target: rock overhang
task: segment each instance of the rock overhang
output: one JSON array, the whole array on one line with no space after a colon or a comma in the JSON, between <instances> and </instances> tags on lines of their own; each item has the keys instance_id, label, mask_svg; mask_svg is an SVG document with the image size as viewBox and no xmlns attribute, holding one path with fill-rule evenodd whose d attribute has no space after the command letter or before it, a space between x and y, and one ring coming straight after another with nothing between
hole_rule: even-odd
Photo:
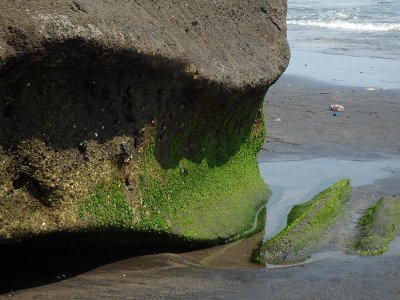
<instances>
[{"instance_id":1,"label":"rock overhang","mask_svg":"<svg viewBox=\"0 0 400 300\"><path fill-rule=\"evenodd\" d=\"M1 236L6 242L59 232L95 232L113 230L139 234L141 240L150 240L142 235L180 235L187 241L221 242L247 229L267 193L258 172L255 155L263 137L263 124L260 109L263 95L288 65L289 53L285 32L286 1L213 1L162 1L110 2L108 1L62 1L52 4L45 1L3 3L0 21L0 48L1 142L0 214L4 215ZM128 213L119 213L110 204L126 208ZM237 218L236 225L226 216L230 214ZM218 212L214 207L225 207L227 211ZM205 219L210 224L202 227Z\"/></svg>"}]
</instances>

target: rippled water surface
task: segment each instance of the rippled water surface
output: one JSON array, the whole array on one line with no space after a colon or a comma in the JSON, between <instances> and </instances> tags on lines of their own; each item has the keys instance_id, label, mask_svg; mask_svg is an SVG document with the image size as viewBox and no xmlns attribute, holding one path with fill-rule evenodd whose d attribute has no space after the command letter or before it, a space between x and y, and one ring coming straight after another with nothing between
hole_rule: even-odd
<instances>
[{"instance_id":1,"label":"rippled water surface","mask_svg":"<svg viewBox=\"0 0 400 300\"><path fill-rule=\"evenodd\" d=\"M356 86L379 89L400 89L400 19L400 0L378 1L366 0L362 1L346 0L328 0L324 1L310 0L288 0L288 14L287 18L288 30L288 38L292 53L290 65L285 74L304 76L314 80L349 86Z\"/></svg>"},{"instance_id":2,"label":"rippled water surface","mask_svg":"<svg viewBox=\"0 0 400 300\"><path fill-rule=\"evenodd\" d=\"M333 0L319 1L315 0L288 0L288 16L287 21L289 28L289 37L292 47L299 48L304 48L313 47L327 53L400 59L400 1L373 1L369 0L359 1L350 0L346 1L340 0L335 1Z\"/></svg>"}]
</instances>

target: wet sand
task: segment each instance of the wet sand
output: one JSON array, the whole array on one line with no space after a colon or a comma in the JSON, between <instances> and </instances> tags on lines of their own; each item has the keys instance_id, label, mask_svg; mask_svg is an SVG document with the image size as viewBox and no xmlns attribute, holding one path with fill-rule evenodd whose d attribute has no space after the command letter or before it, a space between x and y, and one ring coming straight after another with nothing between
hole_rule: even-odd
<instances>
[{"instance_id":1,"label":"wet sand","mask_svg":"<svg viewBox=\"0 0 400 300\"><path fill-rule=\"evenodd\" d=\"M308 80L292 76L283 76L267 93L265 105L265 112L268 131L268 136L263 150L260 154L260 160L272 159L277 156L281 158L287 155L295 155L299 157L338 157L355 159L382 158L389 158L400 155L400 90L370 90L364 87L352 87L333 85ZM329 105L335 103L343 105L346 110L338 117L334 117L332 112L328 110Z\"/></svg>"},{"instance_id":2,"label":"wet sand","mask_svg":"<svg viewBox=\"0 0 400 300\"><path fill-rule=\"evenodd\" d=\"M358 299L375 298L396 299L400 298L400 250L378 257L357 257L349 256L325 258L297 266L271 269L261 268L248 263L252 251L263 234L250 239L211 249L177 254L167 253L129 257L126 253L96 260L91 264L83 260L51 261L53 268L46 273L49 278L41 281L34 278L24 277L25 285L14 285L14 291L7 290L7 286L2 286L3 296L21 299L69 299L73 298L86 299L169 299L267 299L318 299L322 298L339 299ZM268 134L268 138L259 157L260 161L273 159L331 157L366 160L383 158L400 159L400 90L378 90L370 91L365 88L343 87L308 81L294 77L286 76L270 89L265 106ZM357 214L384 195L400 194L400 172L393 172L390 176L368 185L354 188L352 198L348 206L349 215ZM344 104L345 110L340 117L334 117L327 107L333 103ZM342 236L346 234L348 227L340 227L331 239L333 249L339 244ZM70 264L83 264L85 268L78 266L71 271Z\"/></svg>"}]
</instances>

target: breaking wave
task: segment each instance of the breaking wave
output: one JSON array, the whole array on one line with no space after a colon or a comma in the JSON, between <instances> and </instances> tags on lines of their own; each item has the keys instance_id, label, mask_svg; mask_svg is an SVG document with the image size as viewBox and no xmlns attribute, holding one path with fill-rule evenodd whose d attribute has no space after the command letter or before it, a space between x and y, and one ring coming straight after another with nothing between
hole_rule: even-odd
<instances>
[{"instance_id":1,"label":"breaking wave","mask_svg":"<svg viewBox=\"0 0 400 300\"><path fill-rule=\"evenodd\" d=\"M287 23L288 25L292 25L312 27L316 27L332 29L338 29L355 31L366 32L377 32L400 31L400 24L394 23L357 23L342 21L336 20L338 21L329 21L307 20L288 20Z\"/></svg>"}]
</instances>

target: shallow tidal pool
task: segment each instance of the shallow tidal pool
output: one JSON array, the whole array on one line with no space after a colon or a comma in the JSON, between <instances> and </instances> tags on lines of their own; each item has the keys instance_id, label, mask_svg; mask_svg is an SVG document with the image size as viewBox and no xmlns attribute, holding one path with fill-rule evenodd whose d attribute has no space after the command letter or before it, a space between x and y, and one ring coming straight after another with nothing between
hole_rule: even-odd
<instances>
[{"instance_id":1,"label":"shallow tidal pool","mask_svg":"<svg viewBox=\"0 0 400 300\"><path fill-rule=\"evenodd\" d=\"M345 160L334 158L316 158L318 159L297 160L299 159L287 160L275 160L264 162L260 162L259 165L261 175L271 190L272 194L267 204L267 217L265 233L265 239L269 239L275 235L285 227L287 216L293 206L307 201L311 199L317 194L327 188L340 179L345 178L351 179L351 185L356 187L371 184L380 179L390 176L395 170L400 169L400 159L392 159L371 161L353 160Z\"/></svg>"}]
</instances>

